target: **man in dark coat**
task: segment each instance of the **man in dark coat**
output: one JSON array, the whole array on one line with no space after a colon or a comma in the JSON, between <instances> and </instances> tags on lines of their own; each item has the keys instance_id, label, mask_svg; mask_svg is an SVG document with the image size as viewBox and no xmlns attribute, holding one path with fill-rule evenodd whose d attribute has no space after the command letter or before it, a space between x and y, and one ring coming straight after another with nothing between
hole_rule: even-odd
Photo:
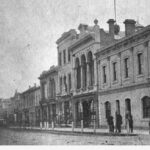
<instances>
[{"instance_id":1,"label":"man in dark coat","mask_svg":"<svg viewBox=\"0 0 150 150\"><path fill-rule=\"evenodd\" d=\"M114 126L113 117L111 116L110 115L107 119L108 125L109 127L109 131L110 133L114 132Z\"/></svg>"},{"instance_id":2,"label":"man in dark coat","mask_svg":"<svg viewBox=\"0 0 150 150\"><path fill-rule=\"evenodd\" d=\"M121 117L120 113L116 112L116 131L117 133L121 133L121 129L122 121L122 115Z\"/></svg>"}]
</instances>

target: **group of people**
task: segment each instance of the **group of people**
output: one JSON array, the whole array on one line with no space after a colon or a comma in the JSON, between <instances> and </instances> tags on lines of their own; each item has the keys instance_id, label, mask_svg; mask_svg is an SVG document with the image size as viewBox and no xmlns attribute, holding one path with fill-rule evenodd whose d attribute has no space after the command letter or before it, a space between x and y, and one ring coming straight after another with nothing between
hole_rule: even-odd
<instances>
[{"instance_id":1,"label":"group of people","mask_svg":"<svg viewBox=\"0 0 150 150\"><path fill-rule=\"evenodd\" d=\"M114 127L113 115L112 117L111 115L107 117L107 121L109 128L109 132L112 133L114 132L114 128L116 133L121 133L122 118L122 117L119 112L116 112L116 115L115 120L116 118L115 122L116 120L115 125L117 126ZM133 133L133 120L132 116L130 112L127 112L125 116L126 121L126 125L127 133Z\"/></svg>"}]
</instances>

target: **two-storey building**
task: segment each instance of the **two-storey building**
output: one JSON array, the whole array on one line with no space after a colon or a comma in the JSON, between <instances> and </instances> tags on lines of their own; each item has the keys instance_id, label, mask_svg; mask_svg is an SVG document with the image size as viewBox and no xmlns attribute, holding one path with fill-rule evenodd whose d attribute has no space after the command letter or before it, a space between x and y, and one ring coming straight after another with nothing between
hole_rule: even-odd
<instances>
[{"instance_id":1,"label":"two-storey building","mask_svg":"<svg viewBox=\"0 0 150 150\"><path fill-rule=\"evenodd\" d=\"M53 66L47 71L43 71L39 78L40 79L41 91L41 98L40 102L41 114L41 119L40 121L42 126L48 128L52 123L53 121L56 125L58 122L58 118L57 99L56 94L58 90L58 67Z\"/></svg>"},{"instance_id":2,"label":"two-storey building","mask_svg":"<svg viewBox=\"0 0 150 150\"><path fill-rule=\"evenodd\" d=\"M117 112L121 114L123 122L123 126L125 126L126 121L126 114L130 112L133 117L133 123L134 127L144 127L148 126L148 121L150 117L150 26L144 27L135 25L136 21L127 19L124 23L125 25L125 37L115 42L104 47L101 47L96 54L97 59L98 79L98 94L99 116L99 123L102 127L107 125L107 119L110 115L113 116L115 122L115 113Z\"/></svg>"}]
</instances>

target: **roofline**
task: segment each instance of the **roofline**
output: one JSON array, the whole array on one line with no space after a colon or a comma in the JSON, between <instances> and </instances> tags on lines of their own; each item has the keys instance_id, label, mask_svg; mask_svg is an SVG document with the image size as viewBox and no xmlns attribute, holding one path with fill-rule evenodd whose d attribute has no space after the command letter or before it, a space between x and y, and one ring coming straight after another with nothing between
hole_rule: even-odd
<instances>
[{"instance_id":1,"label":"roofline","mask_svg":"<svg viewBox=\"0 0 150 150\"><path fill-rule=\"evenodd\" d=\"M124 37L116 41L115 41L109 45L101 48L100 47L99 51L96 52L95 55L100 53L109 48L113 47L113 46L121 43L122 42L127 40L140 34L146 32L144 31L150 30L150 25L147 26L140 30L136 32L131 35Z\"/></svg>"},{"instance_id":2,"label":"roofline","mask_svg":"<svg viewBox=\"0 0 150 150\"><path fill-rule=\"evenodd\" d=\"M81 43L89 38L93 38L94 39L92 35L93 34L88 33L87 35L80 39L80 38L73 43L73 44L68 47L68 50L72 50L71 51L77 46Z\"/></svg>"},{"instance_id":3,"label":"roofline","mask_svg":"<svg viewBox=\"0 0 150 150\"><path fill-rule=\"evenodd\" d=\"M49 70L42 73L38 78L39 79L45 78L44 77L56 72L57 74L58 70L58 66L54 66L56 67L52 69L49 69Z\"/></svg>"}]
</instances>

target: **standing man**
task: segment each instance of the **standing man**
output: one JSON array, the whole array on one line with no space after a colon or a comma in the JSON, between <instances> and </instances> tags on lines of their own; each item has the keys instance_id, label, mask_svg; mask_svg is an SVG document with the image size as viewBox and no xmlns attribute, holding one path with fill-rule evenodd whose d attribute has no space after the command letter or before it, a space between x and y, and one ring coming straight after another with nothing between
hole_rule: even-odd
<instances>
[{"instance_id":1,"label":"standing man","mask_svg":"<svg viewBox=\"0 0 150 150\"><path fill-rule=\"evenodd\" d=\"M121 129L122 121L122 117L119 112L116 112L116 131L117 133L121 133Z\"/></svg>"},{"instance_id":2,"label":"standing man","mask_svg":"<svg viewBox=\"0 0 150 150\"><path fill-rule=\"evenodd\" d=\"M114 132L114 126L113 117L111 115L107 118L107 122L109 127L109 132L112 133Z\"/></svg>"}]
</instances>

